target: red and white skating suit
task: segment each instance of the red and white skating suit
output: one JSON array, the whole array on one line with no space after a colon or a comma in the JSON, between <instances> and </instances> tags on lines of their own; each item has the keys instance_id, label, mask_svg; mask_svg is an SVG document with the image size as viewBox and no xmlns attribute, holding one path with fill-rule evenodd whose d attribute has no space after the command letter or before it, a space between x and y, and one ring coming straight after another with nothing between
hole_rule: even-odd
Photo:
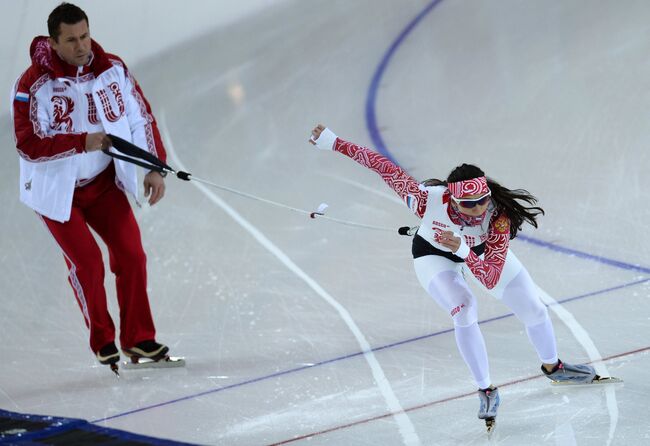
<instances>
[{"instance_id":1,"label":"red and white skating suit","mask_svg":"<svg viewBox=\"0 0 650 446\"><path fill-rule=\"evenodd\" d=\"M102 254L90 230L94 229L108 247L111 271L116 275L117 296L120 309L120 343L123 348L129 348L142 341L155 339L155 329L146 292L146 257L142 247L139 229L123 189L137 196L139 183L135 166L112 159L99 151L88 153L84 151L87 133L102 131L119 136L149 150L164 160L165 152L150 107L137 83L119 57L107 53L93 40L91 60L86 66L78 67L67 64L52 50L46 37L36 37L30 48L32 64L18 79L12 92L12 113L16 143L20 159L20 199L38 213L61 248L69 271L69 280L90 331L90 345L94 353L115 339L115 327L107 309Z\"/></svg>"},{"instance_id":2,"label":"red and white skating suit","mask_svg":"<svg viewBox=\"0 0 650 446\"><path fill-rule=\"evenodd\" d=\"M414 266L419 282L432 298L452 317L458 347L479 388L487 388L491 383L486 348L478 323L476 298L464 280L463 269L491 294L505 303L525 325L529 337L541 361L545 363L554 363L558 360L554 333L546 308L540 299L536 287L527 271L509 248L510 222L506 215L498 213L493 204L489 205L485 218L466 225L450 205L449 191L443 186L424 187L398 166L382 155L364 147L342 140L326 128L316 143L319 148L334 150L347 156L379 174L385 182L403 199L405 203L422 221L414 242ZM462 238L461 248L453 255L449 249L438 243L438 237L441 231L452 231Z\"/></svg>"}]
</instances>

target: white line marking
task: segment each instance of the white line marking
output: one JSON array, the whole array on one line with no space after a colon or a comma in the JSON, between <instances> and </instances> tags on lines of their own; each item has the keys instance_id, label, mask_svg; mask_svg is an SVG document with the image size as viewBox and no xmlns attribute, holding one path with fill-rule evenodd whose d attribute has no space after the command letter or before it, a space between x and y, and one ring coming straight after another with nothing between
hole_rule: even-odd
<instances>
[{"instance_id":1,"label":"white line marking","mask_svg":"<svg viewBox=\"0 0 650 446\"><path fill-rule=\"evenodd\" d=\"M337 311L355 337L371 370L375 382L386 402L389 410L393 415L405 445L421 446L421 442L410 419L401 406L391 386L373 352L370 345L346 309L331 296L315 281L302 270L285 254L254 226L245 219L224 201L205 186L196 182L190 182L196 187L247 231L263 246ZM174 149L173 143L166 124L166 116L163 109L160 114L159 126L176 169L186 171L186 169L177 155Z\"/></svg>"},{"instance_id":2,"label":"white line marking","mask_svg":"<svg viewBox=\"0 0 650 446\"><path fill-rule=\"evenodd\" d=\"M541 299L562 321L570 330L578 342L582 345L593 364L597 374L604 376L610 376L606 365L602 361L602 357L588 333L579 323L572 314L546 292L538 286ZM615 390L615 386L606 386L606 397L610 420L609 438L607 444L611 444L617 425L619 414Z\"/></svg>"}]
</instances>

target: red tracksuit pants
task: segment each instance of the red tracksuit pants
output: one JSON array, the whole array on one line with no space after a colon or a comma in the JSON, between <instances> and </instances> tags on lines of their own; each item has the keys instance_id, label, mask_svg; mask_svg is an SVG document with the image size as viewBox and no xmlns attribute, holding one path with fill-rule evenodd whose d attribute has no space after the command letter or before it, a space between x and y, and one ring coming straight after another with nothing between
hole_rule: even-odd
<instances>
[{"instance_id":1,"label":"red tracksuit pants","mask_svg":"<svg viewBox=\"0 0 650 446\"><path fill-rule=\"evenodd\" d=\"M115 184L115 170L112 164L90 183L75 190L70 220L62 223L42 217L49 230L61 248L69 270L69 280L90 332L90 346L94 353L115 339L115 326L108 311L106 292L104 286L104 265L101 251L90 229L91 228L99 235L108 248L111 270L116 278L116 288L120 314L120 344L122 348L129 348L142 341L155 339L155 329L146 291L146 257L142 246L140 231L126 196Z\"/></svg>"}]
</instances>

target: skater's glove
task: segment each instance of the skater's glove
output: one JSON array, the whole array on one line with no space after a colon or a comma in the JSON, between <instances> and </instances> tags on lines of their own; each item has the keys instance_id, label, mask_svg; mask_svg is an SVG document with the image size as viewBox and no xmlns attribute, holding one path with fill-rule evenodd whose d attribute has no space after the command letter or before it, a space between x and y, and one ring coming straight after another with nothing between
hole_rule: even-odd
<instances>
[{"instance_id":1,"label":"skater's glove","mask_svg":"<svg viewBox=\"0 0 650 446\"><path fill-rule=\"evenodd\" d=\"M322 150L330 150L330 151L334 149L334 145L337 138L337 135L332 132L329 128L325 128L321 133L317 139L314 138L312 134L311 140L315 143L315 147Z\"/></svg>"},{"instance_id":2,"label":"skater's glove","mask_svg":"<svg viewBox=\"0 0 650 446\"><path fill-rule=\"evenodd\" d=\"M469 247L466 243L464 237L463 237L456 233L454 233L454 236L460 238L460 245L459 247L454 254L459 257L463 259L465 259L469 256L470 252L470 248Z\"/></svg>"}]
</instances>

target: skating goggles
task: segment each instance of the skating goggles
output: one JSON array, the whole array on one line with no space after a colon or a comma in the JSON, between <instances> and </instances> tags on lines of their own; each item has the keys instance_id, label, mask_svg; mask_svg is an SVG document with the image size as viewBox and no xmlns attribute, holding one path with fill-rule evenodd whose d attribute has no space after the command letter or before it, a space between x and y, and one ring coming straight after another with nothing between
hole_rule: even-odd
<instances>
[{"instance_id":1,"label":"skating goggles","mask_svg":"<svg viewBox=\"0 0 650 446\"><path fill-rule=\"evenodd\" d=\"M491 191L481 196L476 198L463 198L459 199L451 195L452 200L460 206L464 208L473 208L477 206L481 206L486 204L490 199L491 195Z\"/></svg>"}]
</instances>

